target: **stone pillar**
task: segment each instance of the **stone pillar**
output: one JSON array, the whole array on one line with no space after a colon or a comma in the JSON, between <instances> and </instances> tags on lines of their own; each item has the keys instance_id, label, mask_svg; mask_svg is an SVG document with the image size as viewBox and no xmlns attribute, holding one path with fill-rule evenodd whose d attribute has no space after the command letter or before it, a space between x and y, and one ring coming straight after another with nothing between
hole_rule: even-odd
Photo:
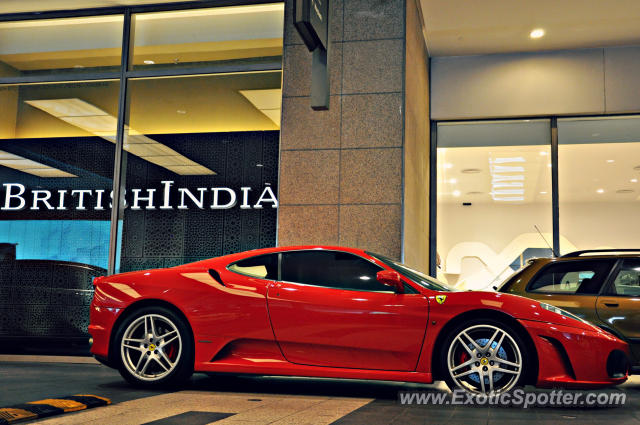
<instances>
[{"instance_id":1,"label":"stone pillar","mask_svg":"<svg viewBox=\"0 0 640 425\"><path fill-rule=\"evenodd\" d=\"M292 24L292 0L286 0L285 21L283 79L283 116L281 129L279 194L278 245L325 244L364 248L399 259L402 253L405 95L405 0L331 0L329 61L330 65L331 95L329 111L313 111L310 107L310 82L311 56Z\"/></svg>"}]
</instances>

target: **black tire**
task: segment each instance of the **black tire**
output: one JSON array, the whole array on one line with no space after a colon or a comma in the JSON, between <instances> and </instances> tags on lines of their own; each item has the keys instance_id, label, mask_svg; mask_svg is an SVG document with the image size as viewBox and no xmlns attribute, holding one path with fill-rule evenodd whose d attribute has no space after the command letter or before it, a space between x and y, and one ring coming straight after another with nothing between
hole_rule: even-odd
<instances>
[{"instance_id":1,"label":"black tire","mask_svg":"<svg viewBox=\"0 0 640 425\"><path fill-rule=\"evenodd\" d=\"M133 385L141 387L159 387L172 388L183 384L188 381L193 373L194 361L194 343L190 327L183 318L170 309L162 306L148 306L136 310L127 316L120 324L115 334L113 351L112 351L114 362L123 378ZM150 338L145 337L145 330L151 329L150 322L158 332L149 332ZM123 339L127 336L127 344L123 348ZM169 335L164 339L157 338L164 335Z\"/></svg>"},{"instance_id":2,"label":"black tire","mask_svg":"<svg viewBox=\"0 0 640 425\"><path fill-rule=\"evenodd\" d=\"M532 367L528 362L535 357L529 351L528 346L520 335L509 325L497 320L488 318L478 318L463 322L453 328L445 338L439 353L439 361L440 375L444 380L451 391L462 389L470 393L481 394L484 387L484 394L489 394L490 381L496 393L510 391L525 384L527 376ZM463 331L470 335L481 348L479 357L474 345L467 339L466 349L457 338ZM491 345L493 349L489 350L489 343L493 332L496 328L505 333L505 338L500 346L496 345L501 334L497 335L496 340ZM451 365L456 364L454 360L458 355L462 357L456 367L450 368L450 354L452 361ZM460 374L469 374L455 380L452 374L451 369ZM520 367L505 365L504 361L519 363ZM517 350L504 343L505 339L510 344L515 344ZM474 360L471 365L462 367L462 363L467 363ZM486 346L481 346L478 341L483 342ZM500 372L500 370L509 370L510 372ZM468 351L473 350L473 355ZM519 374L514 373L519 369Z\"/></svg>"}]
</instances>

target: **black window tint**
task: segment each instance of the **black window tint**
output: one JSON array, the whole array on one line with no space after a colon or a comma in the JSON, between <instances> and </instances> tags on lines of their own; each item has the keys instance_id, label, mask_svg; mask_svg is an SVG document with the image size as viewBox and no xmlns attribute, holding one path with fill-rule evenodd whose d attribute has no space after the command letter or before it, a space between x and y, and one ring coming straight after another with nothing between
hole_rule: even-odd
<instances>
[{"instance_id":1,"label":"black window tint","mask_svg":"<svg viewBox=\"0 0 640 425\"><path fill-rule=\"evenodd\" d=\"M546 267L532 280L527 289L528 292L566 294L570 295L575 294L591 295L598 294L605 278L610 269L612 262L608 260L596 260L591 261L559 262Z\"/></svg>"},{"instance_id":2,"label":"black window tint","mask_svg":"<svg viewBox=\"0 0 640 425\"><path fill-rule=\"evenodd\" d=\"M240 261L233 264L228 267L231 271L242 274L269 280L277 280L278 272L278 258L277 254L269 254L249 258Z\"/></svg>"},{"instance_id":3,"label":"black window tint","mask_svg":"<svg viewBox=\"0 0 640 425\"><path fill-rule=\"evenodd\" d=\"M640 296L640 259L624 259L612 285L610 285L607 291L607 295L636 297Z\"/></svg>"},{"instance_id":4,"label":"black window tint","mask_svg":"<svg viewBox=\"0 0 640 425\"><path fill-rule=\"evenodd\" d=\"M282 254L281 280L285 281L333 288L366 291L393 291L388 287L377 281L376 275L382 268L357 256L347 253L335 251L306 251L286 252Z\"/></svg>"}]
</instances>

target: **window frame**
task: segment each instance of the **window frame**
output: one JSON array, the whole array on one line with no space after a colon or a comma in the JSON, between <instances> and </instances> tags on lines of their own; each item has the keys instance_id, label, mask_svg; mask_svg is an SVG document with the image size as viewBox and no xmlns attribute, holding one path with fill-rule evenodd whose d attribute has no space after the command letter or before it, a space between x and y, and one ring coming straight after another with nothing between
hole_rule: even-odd
<instances>
[{"instance_id":1,"label":"window frame","mask_svg":"<svg viewBox=\"0 0 640 425\"><path fill-rule=\"evenodd\" d=\"M566 261L554 261L547 264L540 269L527 283L525 287L525 293L530 294L554 295L567 296L582 296L597 297L601 295L605 287L607 287L615 270L617 269L618 260L609 258L586 258L584 259L578 259ZM531 290L532 284L550 268L554 266L585 262L585 261L608 262L610 263L609 267L604 276L598 292L594 294L554 292L542 291L537 291Z\"/></svg>"}]
</instances>

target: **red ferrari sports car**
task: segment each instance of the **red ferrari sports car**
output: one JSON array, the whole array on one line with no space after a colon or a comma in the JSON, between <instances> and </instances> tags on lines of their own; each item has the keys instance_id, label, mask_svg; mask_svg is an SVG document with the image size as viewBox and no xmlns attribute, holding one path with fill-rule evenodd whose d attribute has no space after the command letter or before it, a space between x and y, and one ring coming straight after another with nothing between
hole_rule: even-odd
<instances>
[{"instance_id":1,"label":"red ferrari sports car","mask_svg":"<svg viewBox=\"0 0 640 425\"><path fill-rule=\"evenodd\" d=\"M458 292L429 277L389 258L358 249L317 246L302 246L254 250L170 268L119 274L94 279L95 293L91 306L89 331L93 338L92 353L105 364L118 369L126 380L141 385L176 384L189 378L194 371L248 374L367 379L428 383L444 379L451 389L459 387L473 393L501 393L526 383L546 387L596 387L620 384L627 379L630 353L626 342L558 308L516 295L490 292Z\"/></svg>"}]
</instances>

